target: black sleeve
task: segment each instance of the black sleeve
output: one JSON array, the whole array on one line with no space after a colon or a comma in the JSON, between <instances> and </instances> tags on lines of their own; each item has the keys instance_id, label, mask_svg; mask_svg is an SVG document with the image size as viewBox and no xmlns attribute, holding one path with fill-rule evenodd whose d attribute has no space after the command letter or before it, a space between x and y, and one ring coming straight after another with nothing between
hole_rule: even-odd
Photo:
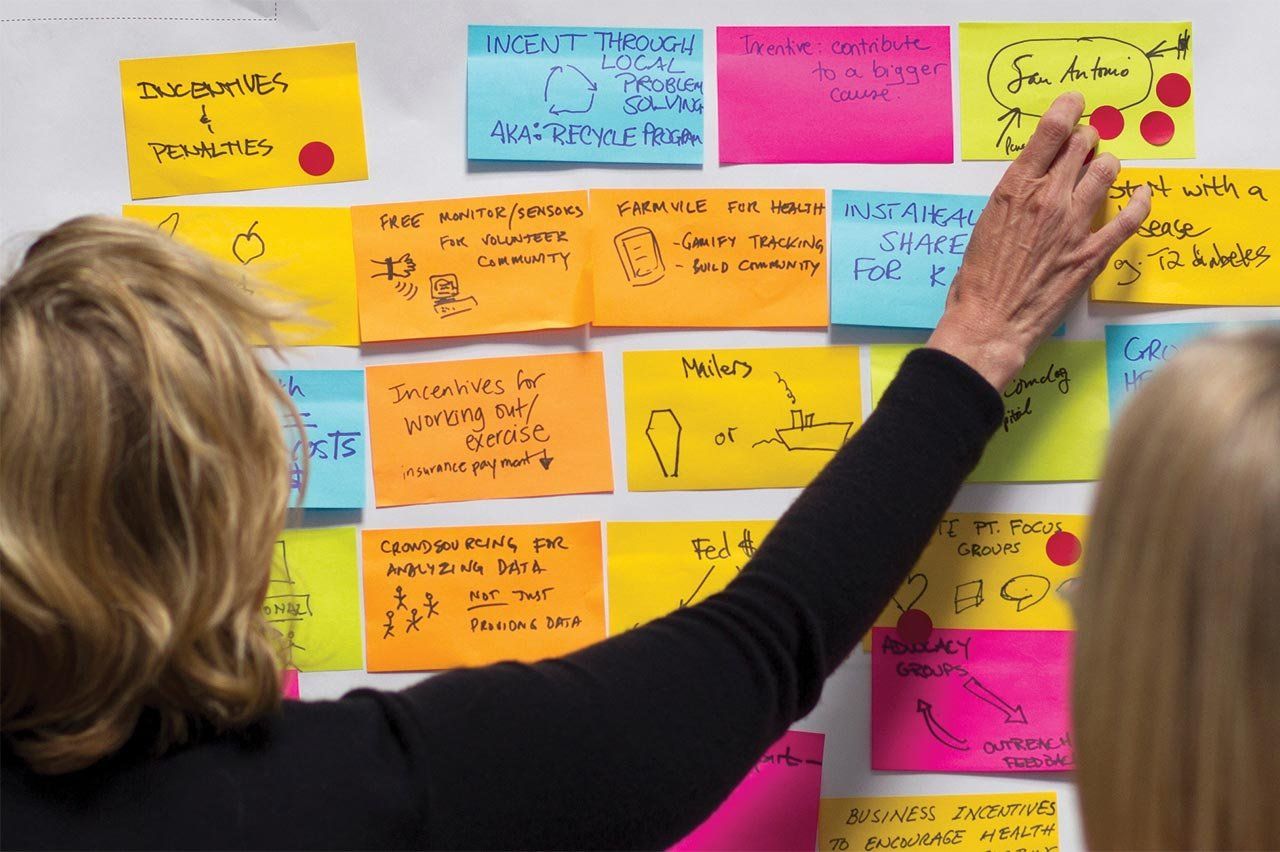
<instances>
[{"instance_id":1,"label":"black sleeve","mask_svg":"<svg viewBox=\"0 0 1280 852\"><path fill-rule=\"evenodd\" d=\"M377 693L409 755L410 772L423 793L423 846L435 848L655 848L670 845L708 816L773 741L817 703L825 677L839 665L874 621L919 555L1003 416L999 395L966 364L944 353L923 348L912 353L866 423L786 512L745 569L725 590L695 605L560 659L527 665L509 663L446 673L397 693Z\"/></svg>"}]
</instances>

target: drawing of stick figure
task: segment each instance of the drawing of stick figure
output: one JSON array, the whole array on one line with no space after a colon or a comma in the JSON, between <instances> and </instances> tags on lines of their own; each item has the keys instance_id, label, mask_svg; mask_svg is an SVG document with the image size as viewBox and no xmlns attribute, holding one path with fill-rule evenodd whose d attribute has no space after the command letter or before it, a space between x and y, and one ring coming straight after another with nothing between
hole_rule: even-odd
<instances>
[{"instance_id":1,"label":"drawing of stick figure","mask_svg":"<svg viewBox=\"0 0 1280 852\"><path fill-rule=\"evenodd\" d=\"M394 596L397 602L396 609L408 609L408 608L405 602L407 596L404 592L402 586L398 585L396 588Z\"/></svg>"},{"instance_id":2,"label":"drawing of stick figure","mask_svg":"<svg viewBox=\"0 0 1280 852\"><path fill-rule=\"evenodd\" d=\"M425 594L424 600L426 609L425 617L429 619L438 615L438 602L434 597L433 593L428 591Z\"/></svg>"},{"instance_id":3,"label":"drawing of stick figure","mask_svg":"<svg viewBox=\"0 0 1280 852\"><path fill-rule=\"evenodd\" d=\"M418 631L420 623L422 619L418 612L418 608L415 607L411 609L408 623L405 632Z\"/></svg>"},{"instance_id":4,"label":"drawing of stick figure","mask_svg":"<svg viewBox=\"0 0 1280 852\"><path fill-rule=\"evenodd\" d=\"M306 648L296 643L295 638L295 630L289 630L286 635L287 644L290 649L295 649L305 651Z\"/></svg>"},{"instance_id":5,"label":"drawing of stick figure","mask_svg":"<svg viewBox=\"0 0 1280 852\"><path fill-rule=\"evenodd\" d=\"M383 626L385 626L384 639L394 636L394 611L386 611L387 621Z\"/></svg>"}]
</instances>

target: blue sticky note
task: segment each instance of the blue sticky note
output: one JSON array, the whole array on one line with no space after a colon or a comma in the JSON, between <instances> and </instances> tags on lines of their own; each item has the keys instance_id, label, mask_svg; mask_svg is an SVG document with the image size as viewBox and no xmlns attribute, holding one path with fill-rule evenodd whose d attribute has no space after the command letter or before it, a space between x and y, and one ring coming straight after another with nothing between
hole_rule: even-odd
<instances>
[{"instance_id":1,"label":"blue sticky note","mask_svg":"<svg viewBox=\"0 0 1280 852\"><path fill-rule=\"evenodd\" d=\"M1106 362L1110 410L1114 416L1122 406L1161 365L1194 339L1216 331L1263 326L1280 326L1280 321L1258 321L1251 322L1108 325L1105 329Z\"/></svg>"},{"instance_id":2,"label":"blue sticky note","mask_svg":"<svg viewBox=\"0 0 1280 852\"><path fill-rule=\"evenodd\" d=\"M960 266L973 228L987 201L987 196L832 190L830 279L831 319L833 324L933 329L943 312L950 283Z\"/></svg>"},{"instance_id":3,"label":"blue sticky note","mask_svg":"<svg viewBox=\"0 0 1280 852\"><path fill-rule=\"evenodd\" d=\"M297 493L302 487L302 463L305 456L309 463L304 499L301 505L305 508L363 508L365 500L367 442L365 422L365 378L362 370L290 370L273 373L298 410L306 435L299 435L296 423L289 416L283 419L285 438L291 452L290 480L293 491L289 505L297 505Z\"/></svg>"},{"instance_id":4,"label":"blue sticky note","mask_svg":"<svg viewBox=\"0 0 1280 852\"><path fill-rule=\"evenodd\" d=\"M467 150L469 159L492 160L692 164L703 163L703 33L695 29L644 29L481 26L468 27L467 100Z\"/></svg>"}]
</instances>

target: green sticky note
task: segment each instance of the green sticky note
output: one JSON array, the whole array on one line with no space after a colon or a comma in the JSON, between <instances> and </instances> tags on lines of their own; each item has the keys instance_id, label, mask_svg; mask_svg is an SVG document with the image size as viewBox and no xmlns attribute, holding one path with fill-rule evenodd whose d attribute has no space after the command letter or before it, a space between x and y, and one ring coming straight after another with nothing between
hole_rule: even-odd
<instances>
[{"instance_id":1,"label":"green sticky note","mask_svg":"<svg viewBox=\"0 0 1280 852\"><path fill-rule=\"evenodd\" d=\"M969 480L974 482L1088 481L1096 479L1101 471L1109 428L1105 346L1103 341L1047 341L1039 347L1016 378L1002 393L1005 410L1003 421ZM887 344L871 346L871 375L873 400L877 403L895 374L914 344Z\"/></svg>"},{"instance_id":2,"label":"green sticky note","mask_svg":"<svg viewBox=\"0 0 1280 852\"><path fill-rule=\"evenodd\" d=\"M265 618L288 642L292 666L302 671L358 670L363 668L355 527L287 530L277 542L268 589L263 606Z\"/></svg>"}]
</instances>

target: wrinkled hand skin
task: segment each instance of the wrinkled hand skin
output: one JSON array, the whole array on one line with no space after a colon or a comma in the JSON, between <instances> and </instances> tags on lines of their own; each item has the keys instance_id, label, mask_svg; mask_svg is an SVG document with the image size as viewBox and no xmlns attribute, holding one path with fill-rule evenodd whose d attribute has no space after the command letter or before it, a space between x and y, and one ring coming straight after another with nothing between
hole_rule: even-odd
<instances>
[{"instance_id":1,"label":"wrinkled hand skin","mask_svg":"<svg viewBox=\"0 0 1280 852\"><path fill-rule=\"evenodd\" d=\"M1114 252L1139 228L1150 212L1151 192L1145 185L1135 192L1119 215L1095 232L1091 228L1121 167L1110 152L1088 159L1099 139L1091 126L1078 124L1084 109L1084 98L1077 92L1059 96L1044 114L1027 145L999 182L975 227L961 267L951 285L944 314L927 345L960 357L1000 391L1014 378L1039 343L1059 325L1071 304L1083 294Z\"/></svg>"}]
</instances>

